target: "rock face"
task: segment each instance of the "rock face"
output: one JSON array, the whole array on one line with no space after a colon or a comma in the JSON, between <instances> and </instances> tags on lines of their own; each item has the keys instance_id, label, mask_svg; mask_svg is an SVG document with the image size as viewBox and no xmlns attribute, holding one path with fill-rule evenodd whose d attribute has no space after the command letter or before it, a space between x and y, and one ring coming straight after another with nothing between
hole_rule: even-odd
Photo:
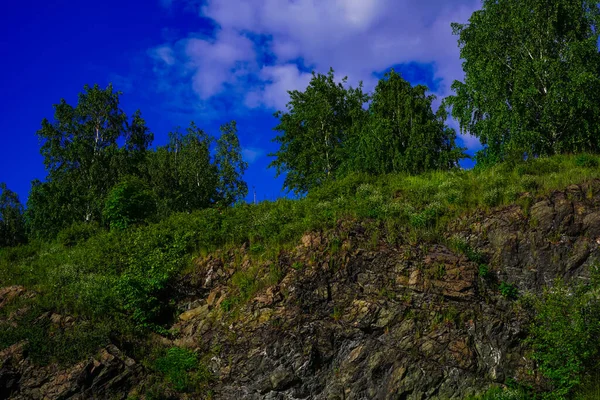
<instances>
[{"instance_id":1,"label":"rock face","mask_svg":"<svg viewBox=\"0 0 600 400\"><path fill-rule=\"evenodd\" d=\"M44 367L37 366L30 362L23 350L25 343L18 343L0 352L0 399L20 399L24 400L45 399L83 399L98 398L125 399L134 383L138 382L141 374L141 367L137 365L135 361L125 356L114 346L110 345L103 349L94 357L79 363L66 370L61 370L55 365Z\"/></svg>"},{"instance_id":2,"label":"rock face","mask_svg":"<svg viewBox=\"0 0 600 400\"><path fill-rule=\"evenodd\" d=\"M523 343L530 316L515 302L500 295L497 282L506 282L517 287L520 293L537 292L560 276L568 281L587 280L589 266L600 255L600 181L594 181L582 186L573 186L538 200L523 198L522 205L467 216L450 224L448 237L437 240L442 244L458 237L480 253L489 269L487 277L481 276L480 263L444 244L390 245L381 231L376 242L365 226L348 220L331 232L306 234L296 249L281 253L276 263L252 263L246 255L239 269L253 268L258 274L276 270L283 275L276 285L266 285L233 314L225 304L237 295L231 278L235 270L226 256L199 259L197 271L177 284L182 312L173 327L180 335L166 344L194 349L202 354L215 377L212 387L212 399L460 399L511 378L534 381ZM97 356L66 371L31 366L20 345L16 345L0 353L0 399L126 398L130 388L143 385L144 370L112 345L102 350Z\"/></svg>"}]
</instances>

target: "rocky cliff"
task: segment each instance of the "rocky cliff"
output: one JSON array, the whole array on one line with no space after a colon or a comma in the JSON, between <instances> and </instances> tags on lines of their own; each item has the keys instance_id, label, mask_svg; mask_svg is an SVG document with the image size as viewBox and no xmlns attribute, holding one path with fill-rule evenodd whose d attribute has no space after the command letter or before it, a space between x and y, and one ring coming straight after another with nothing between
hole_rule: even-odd
<instances>
[{"instance_id":1,"label":"rocky cliff","mask_svg":"<svg viewBox=\"0 0 600 400\"><path fill-rule=\"evenodd\" d=\"M280 251L275 260L261 260L251 256L248 247L215 253L195 260L195 267L171 287L179 312L169 336L154 335L153 341L159 346L187 348L196 352L210 373L201 394L164 393L165 398L266 399L461 399L512 379L534 385L542 384L524 341L532 314L516 298L528 293L536 294L560 276L571 283L588 279L590 266L600 253L600 181L596 180L534 199L525 193L514 206L466 215L451 223L443 236L406 238L398 243L368 221L343 220L331 231L307 233L295 248ZM152 381L147 368L112 344L77 365L66 368L51 364L40 368L30 361L21 343L0 352L0 399L145 398ZM260 285L258 290L246 290L240 272L253 283L270 274L277 274L276 283ZM0 308L13 297L32 295L18 286L0 291ZM68 317L55 314L43 316L54 324L77 323Z\"/></svg>"}]
</instances>

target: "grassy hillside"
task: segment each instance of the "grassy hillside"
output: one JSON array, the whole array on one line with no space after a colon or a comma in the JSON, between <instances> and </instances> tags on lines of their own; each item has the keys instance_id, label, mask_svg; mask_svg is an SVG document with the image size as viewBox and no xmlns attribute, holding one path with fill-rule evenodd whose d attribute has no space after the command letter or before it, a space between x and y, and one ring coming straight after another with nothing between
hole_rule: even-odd
<instances>
[{"instance_id":1,"label":"grassy hillside","mask_svg":"<svg viewBox=\"0 0 600 400\"><path fill-rule=\"evenodd\" d=\"M241 204L231 208L202 210L191 214L177 214L159 223L127 229L109 231L89 225L76 225L62 232L51 242L33 242L20 247L0 249L0 287L21 284L30 295L19 297L0 309L0 321L13 321L0 326L0 350L26 339L30 357L40 364L56 362L66 365L81 360L109 342L128 348L133 356L146 360L155 368L169 370L169 354L155 348L148 339L151 331L166 336L173 335L168 329L176 314L173 286L185 273L193 271L196 259L224 250L246 246L253 258L273 261L282 250L296 246L305 232L333 228L340 220L360 220L371 228L368 233L375 245L383 236L389 244L443 243L449 237L444 230L449 222L466 213L516 203L528 209L536 196L577 183L600 177L599 157L580 155L533 160L515 165L500 165L484 170L438 172L417 176L390 175L375 177L358 175L349 177L313 192L305 198L294 200L285 199L253 205ZM283 275L275 267L266 275L236 274L231 281L236 295L225 301L225 307L233 310L262 288L277 282ZM77 323L56 331L51 324L34 323L48 311L75 319Z\"/></svg>"}]
</instances>

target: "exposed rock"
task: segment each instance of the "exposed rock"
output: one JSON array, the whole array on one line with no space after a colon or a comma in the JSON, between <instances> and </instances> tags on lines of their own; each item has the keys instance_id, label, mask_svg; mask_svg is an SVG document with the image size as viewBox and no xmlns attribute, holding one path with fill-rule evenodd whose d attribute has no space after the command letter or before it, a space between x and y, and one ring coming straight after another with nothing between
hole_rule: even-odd
<instances>
[{"instance_id":1,"label":"exposed rock","mask_svg":"<svg viewBox=\"0 0 600 400\"><path fill-rule=\"evenodd\" d=\"M140 381L142 374L142 368L132 359L123 355L115 346L110 345L100 351L97 356L86 361L81 362L67 369L61 369L58 365L40 366L34 364L26 357L25 348L27 344L23 342L14 345L0 352L0 395L0 399L28 400L33 399L126 399L131 388Z\"/></svg>"}]
</instances>

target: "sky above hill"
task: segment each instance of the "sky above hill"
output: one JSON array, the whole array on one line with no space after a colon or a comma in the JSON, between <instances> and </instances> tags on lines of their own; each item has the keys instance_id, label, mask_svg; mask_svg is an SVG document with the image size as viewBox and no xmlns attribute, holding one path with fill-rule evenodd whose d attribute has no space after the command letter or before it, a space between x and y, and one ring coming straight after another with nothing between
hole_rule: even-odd
<instances>
[{"instance_id":1,"label":"sky above hill","mask_svg":"<svg viewBox=\"0 0 600 400\"><path fill-rule=\"evenodd\" d=\"M463 78L456 37L451 34L450 22L467 22L472 12L481 6L479 0L141 0L87 2L74 0L7 2L0 7L3 17L0 27L3 61L0 65L0 87L4 93L0 100L0 178L25 201L33 178L44 179L45 172L36 135L43 117L52 118L54 105L62 98L74 105L84 85L97 83L104 87L110 82L123 93L120 104L129 115L139 108L155 136L155 145L165 144L168 132L179 126L184 129L192 119L207 132L217 135L219 126L233 119L237 120L244 156L250 165L245 177L250 189L248 199L252 200L254 188L258 200L273 199L283 195L282 178L274 179L275 171L266 167L271 162L267 154L276 150L273 112L284 109L288 99L287 90L305 89L313 71L325 73L333 66L337 79L347 75L349 83L355 87L361 80L369 92L384 72L393 67L412 83L427 85L440 99L449 94L452 81ZM471 155L480 145L471 136L461 136L459 143L469 148Z\"/></svg>"}]
</instances>

